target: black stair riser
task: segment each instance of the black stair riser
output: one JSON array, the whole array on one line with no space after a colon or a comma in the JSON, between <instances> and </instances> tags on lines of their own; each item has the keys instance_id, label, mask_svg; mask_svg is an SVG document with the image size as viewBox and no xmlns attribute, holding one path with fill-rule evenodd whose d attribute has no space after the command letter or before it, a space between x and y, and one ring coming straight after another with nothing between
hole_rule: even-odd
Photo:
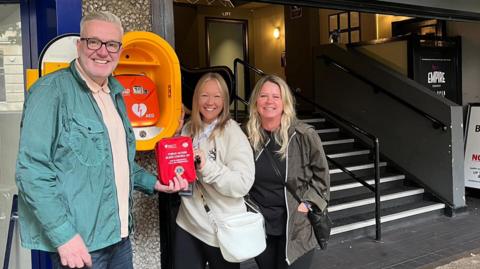
<instances>
[{"instance_id":1,"label":"black stair riser","mask_svg":"<svg viewBox=\"0 0 480 269\"><path fill-rule=\"evenodd\" d=\"M443 209L440 209L432 211L396 220L382 223L381 228L382 233L386 233L390 231L394 231L406 227L413 225L415 223L423 223L426 225L437 219L445 217ZM366 237L374 240L376 231L374 226L369 226L362 228L333 235L332 235L329 242L329 246L333 246L337 244L341 244L348 243L348 241Z\"/></svg>"},{"instance_id":2,"label":"black stair riser","mask_svg":"<svg viewBox=\"0 0 480 269\"><path fill-rule=\"evenodd\" d=\"M341 139L352 138L347 136L339 132L328 132L326 133L321 133L317 134L319 135L321 140L324 141L337 140Z\"/></svg>"},{"instance_id":3,"label":"black stair riser","mask_svg":"<svg viewBox=\"0 0 480 269\"><path fill-rule=\"evenodd\" d=\"M352 208L351 208L338 211L330 212L330 217L334 223L334 227L341 225L347 224L346 219L351 223L362 220L354 217L360 214L366 214L370 211L372 213L371 218L374 218L375 203L366 205ZM419 202L423 201L423 194L418 194L381 202L381 208L386 209L400 206L400 205L412 203Z\"/></svg>"},{"instance_id":4,"label":"black stair riser","mask_svg":"<svg viewBox=\"0 0 480 269\"><path fill-rule=\"evenodd\" d=\"M370 155L371 154L361 154L359 155L348 156L346 157L332 158L333 160L341 164L344 163L368 163L372 162Z\"/></svg>"},{"instance_id":5,"label":"black stair riser","mask_svg":"<svg viewBox=\"0 0 480 269\"><path fill-rule=\"evenodd\" d=\"M352 196L357 195L368 193L371 193L371 191L362 185L361 187L358 187L331 192L330 193L330 200L334 201L332 200L340 199ZM381 192L383 190L395 188L400 188L404 186L404 181L405 180L401 179L399 180L391 181L383 183L380 184L380 188Z\"/></svg>"},{"instance_id":6,"label":"black stair riser","mask_svg":"<svg viewBox=\"0 0 480 269\"><path fill-rule=\"evenodd\" d=\"M352 142L354 143L347 143L328 145L324 145L323 147L326 154L332 153L333 152L337 152L352 151L360 149L365 149L358 144L358 143Z\"/></svg>"},{"instance_id":7,"label":"black stair riser","mask_svg":"<svg viewBox=\"0 0 480 269\"><path fill-rule=\"evenodd\" d=\"M364 178L374 178L374 169L372 168L367 168L369 169L364 169L353 171L352 171L357 177ZM347 179L351 179L351 177L347 174L342 171L343 172L332 174L330 174L330 177L331 185L333 185L335 181L340 180ZM380 167L380 176L386 173L386 168L384 167ZM335 169L336 168L331 168L331 170Z\"/></svg>"}]
</instances>

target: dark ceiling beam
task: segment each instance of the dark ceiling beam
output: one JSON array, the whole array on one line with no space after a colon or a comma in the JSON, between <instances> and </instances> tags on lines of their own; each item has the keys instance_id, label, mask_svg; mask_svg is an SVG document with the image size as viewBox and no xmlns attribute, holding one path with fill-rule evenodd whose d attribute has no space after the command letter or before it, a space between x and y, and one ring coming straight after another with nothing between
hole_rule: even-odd
<instances>
[{"instance_id":1,"label":"dark ceiling beam","mask_svg":"<svg viewBox=\"0 0 480 269\"><path fill-rule=\"evenodd\" d=\"M231 0L232 4L236 7L250 3L252 1L236 0Z\"/></svg>"},{"instance_id":2,"label":"dark ceiling beam","mask_svg":"<svg viewBox=\"0 0 480 269\"><path fill-rule=\"evenodd\" d=\"M312 7L342 10L352 10L364 12L375 13L398 15L415 17L432 18L461 21L480 21L480 12L473 12L462 10L458 10L447 8L443 8L435 7L436 1L434 0L429 0L434 7L427 7L424 0L421 5L416 5L373 0L257 0L257 2L286 5ZM471 1L471 4L463 4L464 9L466 5L471 5L471 10L479 10L477 1Z\"/></svg>"}]
</instances>

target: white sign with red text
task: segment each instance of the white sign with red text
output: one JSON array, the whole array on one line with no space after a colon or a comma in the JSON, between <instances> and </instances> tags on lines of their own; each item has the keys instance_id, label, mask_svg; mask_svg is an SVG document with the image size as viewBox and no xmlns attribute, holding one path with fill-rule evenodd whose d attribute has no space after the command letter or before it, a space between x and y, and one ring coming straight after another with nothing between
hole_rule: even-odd
<instances>
[{"instance_id":1,"label":"white sign with red text","mask_svg":"<svg viewBox=\"0 0 480 269\"><path fill-rule=\"evenodd\" d=\"M465 181L465 187L480 188L480 106L470 106L470 109L468 125L466 140L465 155L464 169Z\"/></svg>"}]
</instances>

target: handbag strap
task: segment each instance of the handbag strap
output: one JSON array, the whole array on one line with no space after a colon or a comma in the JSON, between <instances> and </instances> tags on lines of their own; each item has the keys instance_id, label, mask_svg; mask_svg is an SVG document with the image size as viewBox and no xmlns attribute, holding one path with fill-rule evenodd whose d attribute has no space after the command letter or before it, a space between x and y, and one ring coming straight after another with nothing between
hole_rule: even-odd
<instances>
[{"instance_id":1,"label":"handbag strap","mask_svg":"<svg viewBox=\"0 0 480 269\"><path fill-rule=\"evenodd\" d=\"M280 169L279 168L277 164L269 150L264 145L264 150L263 150L266 154L269 160L276 175L281 177ZM292 188L292 187L285 183L285 185L287 189L292 195L298 203L302 203L301 199L300 198Z\"/></svg>"},{"instance_id":2,"label":"handbag strap","mask_svg":"<svg viewBox=\"0 0 480 269\"><path fill-rule=\"evenodd\" d=\"M218 226L214 216L213 212L208 205L205 197L204 194L200 188L200 185L203 189L204 188L202 184L198 181L196 181L196 183L197 189L201 197L203 205L204 208L211 223L215 230L215 232L218 232ZM261 213L259 208L258 207L247 195L247 198L244 197L244 202L247 207L248 212L248 208L255 213Z\"/></svg>"},{"instance_id":3,"label":"handbag strap","mask_svg":"<svg viewBox=\"0 0 480 269\"><path fill-rule=\"evenodd\" d=\"M264 145L264 152L266 152L266 154L273 168L275 173L277 176L281 176L277 163L274 159L272 155L268 149ZM285 182L285 186L286 188L291 194L299 204L303 202L301 198L299 197L295 191L292 186ZM312 210L311 203L309 202L307 202L307 208L310 210Z\"/></svg>"},{"instance_id":4,"label":"handbag strap","mask_svg":"<svg viewBox=\"0 0 480 269\"><path fill-rule=\"evenodd\" d=\"M206 201L205 197L201 189L200 190L201 183L198 181L196 181L196 183L197 189L201 197L203 204L203 206L212 225L214 227L215 233L218 232L218 227L216 222L212 211L208 205ZM203 186L202 187L203 189Z\"/></svg>"}]
</instances>

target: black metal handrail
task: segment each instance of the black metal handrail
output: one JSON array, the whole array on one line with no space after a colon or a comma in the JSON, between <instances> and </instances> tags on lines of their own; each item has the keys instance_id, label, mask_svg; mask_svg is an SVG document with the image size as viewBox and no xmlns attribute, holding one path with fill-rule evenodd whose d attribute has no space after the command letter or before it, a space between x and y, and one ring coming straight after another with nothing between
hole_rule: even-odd
<instances>
[{"instance_id":1,"label":"black metal handrail","mask_svg":"<svg viewBox=\"0 0 480 269\"><path fill-rule=\"evenodd\" d=\"M241 59L237 58L235 59L234 60L234 76L235 84L234 95L232 98L234 102L234 118L237 122L238 118L238 105L237 100L240 101L247 106L249 105L249 102L243 98L241 98L238 94L238 85L237 81L238 77L238 64L241 64L259 75L265 75L267 74L263 71L251 65L247 62Z\"/></svg>"},{"instance_id":2,"label":"black metal handrail","mask_svg":"<svg viewBox=\"0 0 480 269\"><path fill-rule=\"evenodd\" d=\"M353 173L342 165L331 158L327 156L327 160L329 161L348 175L360 183L375 194L375 211L376 233L376 240L381 240L381 225L380 212L381 208L380 193L380 172L379 161L380 157L379 150L379 139L377 137L345 119L337 115L325 108L310 100L299 93L299 88L291 91L294 95L311 104L322 111L329 117L334 119L337 121L342 123L361 134L371 139L373 144L374 152L374 175L375 187L373 187L367 183L364 179L358 177ZM236 82L238 78L238 70L237 65L241 64L260 75L266 75L266 73L242 60L238 58L234 60L234 77ZM238 111L237 100L241 101L248 106L250 104L242 98L238 96L237 86L235 89L234 104L234 118L237 120Z\"/></svg>"},{"instance_id":3,"label":"black metal handrail","mask_svg":"<svg viewBox=\"0 0 480 269\"><path fill-rule=\"evenodd\" d=\"M323 54L317 57L327 60L326 62L336 66L341 70L348 73L358 79L374 88L375 91L380 91L396 101L407 107L417 113L421 115L427 119L432 122L432 126L436 129L439 128L447 132L448 128L444 123L427 113L423 111L406 101L400 98L380 87L371 82L359 74L358 74L349 68L339 63L330 57Z\"/></svg>"}]
</instances>

